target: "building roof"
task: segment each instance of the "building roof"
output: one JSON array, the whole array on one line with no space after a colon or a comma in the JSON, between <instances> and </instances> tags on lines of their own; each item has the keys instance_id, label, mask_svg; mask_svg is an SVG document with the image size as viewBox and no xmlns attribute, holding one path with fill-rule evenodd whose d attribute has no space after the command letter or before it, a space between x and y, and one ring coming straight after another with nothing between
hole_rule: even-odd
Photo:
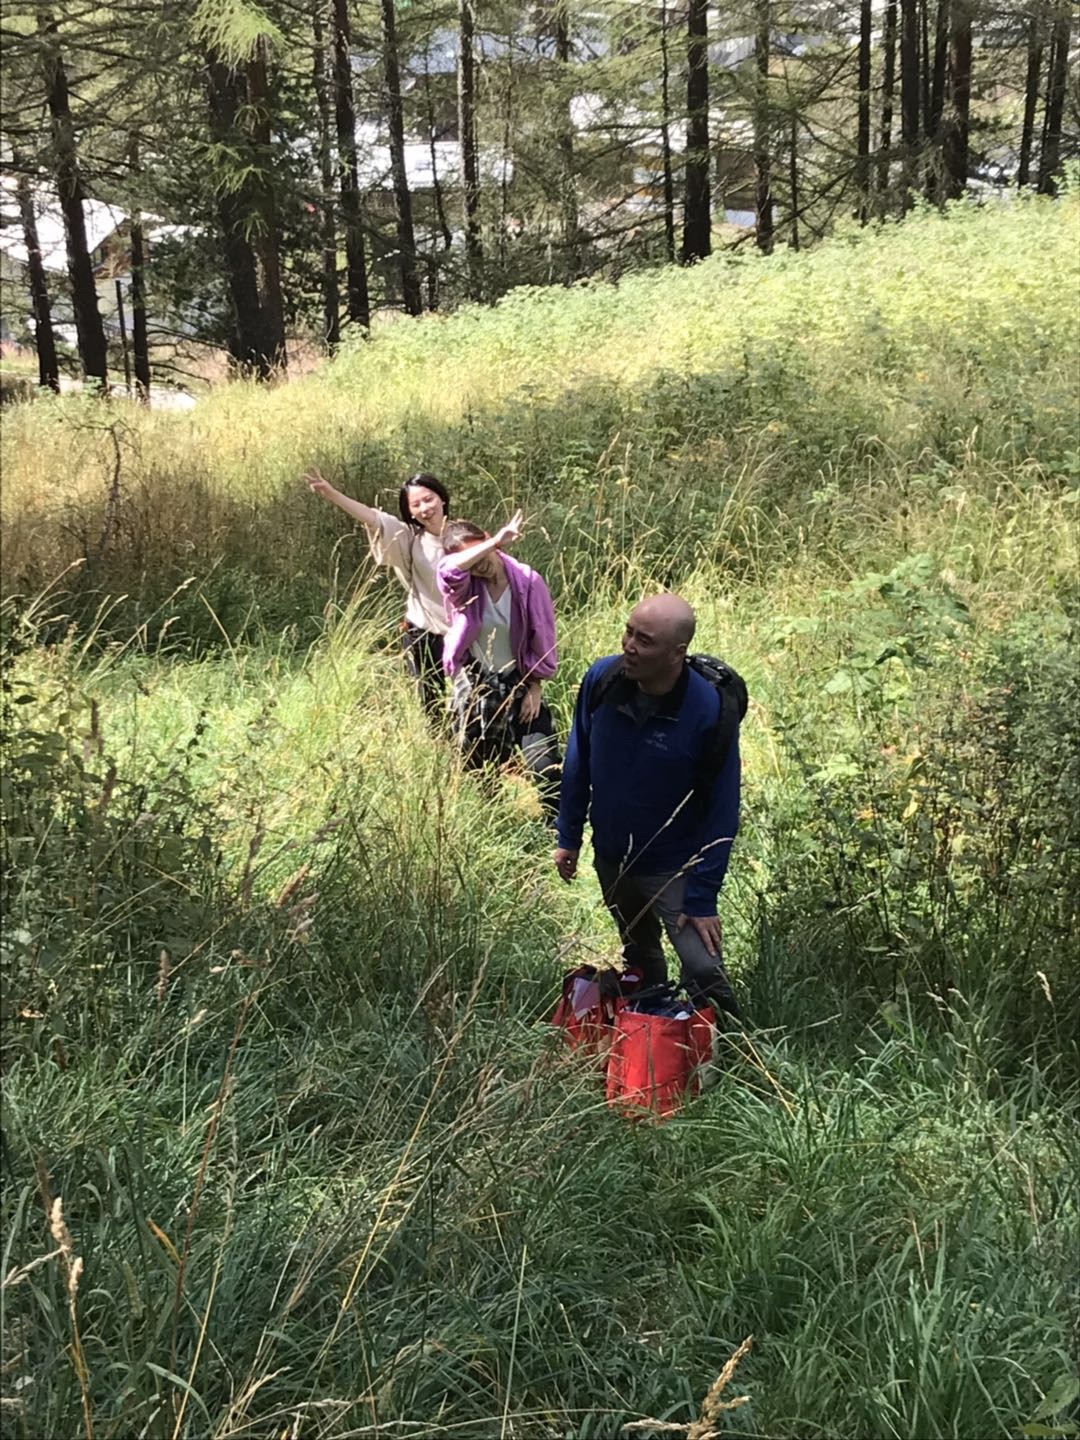
<instances>
[{"instance_id":1,"label":"building roof","mask_svg":"<svg viewBox=\"0 0 1080 1440\"><path fill-rule=\"evenodd\" d=\"M44 266L49 271L64 272L67 264L65 235L62 213L55 193L37 185L33 193L38 239ZM28 256L18 209L16 180L3 175L0 179L0 197L4 206L0 228L0 249L22 264L27 264ZM96 200L86 199L83 203L88 248L93 253L126 219L123 209Z\"/></svg>"}]
</instances>

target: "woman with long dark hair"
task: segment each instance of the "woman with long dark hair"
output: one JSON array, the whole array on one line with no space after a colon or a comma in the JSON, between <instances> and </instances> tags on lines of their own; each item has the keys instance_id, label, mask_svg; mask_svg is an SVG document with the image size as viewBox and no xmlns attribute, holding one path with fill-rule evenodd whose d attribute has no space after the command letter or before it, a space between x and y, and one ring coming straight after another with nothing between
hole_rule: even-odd
<instances>
[{"instance_id":1,"label":"woman with long dark hair","mask_svg":"<svg viewBox=\"0 0 1080 1440\"><path fill-rule=\"evenodd\" d=\"M427 473L414 474L401 487L398 499L399 517L356 501L335 488L315 467L303 476L312 491L365 525L374 562L392 569L408 595L402 630L402 644L407 667L414 680L422 703L429 715L436 716L442 712L444 691L443 644L449 625L435 573L444 553L442 538L450 510L450 494L437 478Z\"/></svg>"},{"instance_id":2,"label":"woman with long dark hair","mask_svg":"<svg viewBox=\"0 0 1080 1440\"><path fill-rule=\"evenodd\" d=\"M551 712L542 697L542 682L555 674L557 663L554 606L546 583L536 571L504 553L504 548L520 537L522 518L520 511L493 536L469 521L450 521L443 531L444 556L436 573L450 622L442 663L452 679L452 705L465 761L470 766L504 762L519 746L550 813L557 809L560 759Z\"/></svg>"}]
</instances>

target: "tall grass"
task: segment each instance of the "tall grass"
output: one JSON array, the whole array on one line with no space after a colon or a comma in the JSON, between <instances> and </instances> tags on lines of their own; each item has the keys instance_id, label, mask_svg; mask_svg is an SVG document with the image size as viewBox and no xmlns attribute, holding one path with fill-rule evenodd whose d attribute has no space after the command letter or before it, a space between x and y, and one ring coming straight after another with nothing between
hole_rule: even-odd
<instances>
[{"instance_id":1,"label":"tall grass","mask_svg":"<svg viewBox=\"0 0 1080 1440\"><path fill-rule=\"evenodd\" d=\"M267 394L236 387L186 417L131 416L66 402L28 407L5 426L8 587L3 617L4 1091L3 1420L22 1437L480 1437L603 1440L670 1427L759 1438L1070 1435L1077 1354L1077 820L1080 798L1069 324L1046 273L1074 263L1075 201L980 213L962 209L773 264L721 262L606 289L518 296L494 310L394 331L312 381ZM701 647L727 655L749 679L744 824L723 902L728 957L752 1022L728 1038L712 1086L668 1125L628 1125L604 1106L594 1074L563 1054L543 1022L564 967L613 953L613 932L588 873L569 889L551 878L548 834L521 776L480 785L427 730L395 658L397 599L294 478L316 458L365 496L421 462L452 480L461 512L524 502L533 521L525 549L553 582L563 663L551 697L565 727L576 677L616 643L625 608L647 588L677 583L699 609ZM752 1334L723 1398L716 1377Z\"/></svg>"},{"instance_id":2,"label":"tall grass","mask_svg":"<svg viewBox=\"0 0 1080 1440\"><path fill-rule=\"evenodd\" d=\"M806 551L844 560L895 524L898 490L913 528L934 523L940 489L956 480L973 503L988 502L1008 518L1010 495L1077 474L1075 325L1064 295L1075 289L1079 201L1071 193L1063 202L1026 201L992 211L963 206L836 242L809 255L758 260L720 256L689 271L638 276L613 286L516 292L494 308L392 329L337 361L329 373L272 391L232 386L183 416L61 400L16 408L4 425L4 593L35 594L73 561L82 565L64 587L82 619L109 595L116 628L161 627L159 607L178 583L198 578L172 614L173 632L214 642L260 620L276 629L299 623L310 639L329 579L338 594L364 553L326 506L317 505L297 478L314 461L358 497L391 499L403 474L429 468L451 484L460 511L489 521L523 503L537 515L528 553L547 570L624 573L631 551L656 570L687 565L693 535L736 577L759 580Z\"/></svg>"}]
</instances>

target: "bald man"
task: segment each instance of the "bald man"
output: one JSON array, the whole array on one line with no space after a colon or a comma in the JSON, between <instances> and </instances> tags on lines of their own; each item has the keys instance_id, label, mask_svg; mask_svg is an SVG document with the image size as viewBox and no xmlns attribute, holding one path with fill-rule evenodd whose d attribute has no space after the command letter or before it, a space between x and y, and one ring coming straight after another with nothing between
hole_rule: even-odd
<instances>
[{"instance_id":1,"label":"bald man","mask_svg":"<svg viewBox=\"0 0 1080 1440\"><path fill-rule=\"evenodd\" d=\"M723 702L716 688L686 663L695 628L695 612L680 596L665 593L645 599L632 610L623 635L621 655L602 658L591 666L582 682L563 771L555 864L564 882L575 877L587 815L593 831L594 862L607 905L619 929L626 965L642 973L647 986L668 978L661 936L665 930L680 959L682 982L691 997L737 1017L740 1011L722 962L722 935L717 902L738 824L741 774L737 730L717 772L714 764Z\"/></svg>"}]
</instances>

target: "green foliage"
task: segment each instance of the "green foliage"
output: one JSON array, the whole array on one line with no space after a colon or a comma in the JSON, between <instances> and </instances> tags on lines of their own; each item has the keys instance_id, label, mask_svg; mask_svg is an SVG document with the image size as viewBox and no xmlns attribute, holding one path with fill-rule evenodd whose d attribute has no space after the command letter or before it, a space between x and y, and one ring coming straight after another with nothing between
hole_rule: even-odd
<instances>
[{"instance_id":1,"label":"green foliage","mask_svg":"<svg viewBox=\"0 0 1080 1440\"><path fill-rule=\"evenodd\" d=\"M720 1424L744 1436L1067 1436L1075 1432L1078 840L1080 800L1075 490L1068 468L1069 326L1032 257L1071 263L1067 208L1024 204L1007 213L954 211L778 264L724 261L623 286L520 295L493 311L386 331L315 379L267 393L236 386L187 417L94 418L79 402L27 406L5 429L13 596L3 613L5 941L4 1415L16 1435L126 1437L466 1435L534 1440L613 1440L642 1417L685 1426L738 1342L756 1336L731 1385L750 1400ZM606 1109L592 1072L561 1053L542 1022L567 964L612 953L613 935L591 876L563 888L550 873L550 839L519 776L482 788L427 729L396 663L399 593L367 569L362 546L295 478L316 457L365 498L423 464L452 483L456 511L489 520L521 502L530 517L522 552L549 575L560 615L560 673L548 690L564 732L578 675L616 643L625 608L649 588L677 584L698 609L700 647L728 657L749 679L744 820L723 902L727 955L752 1025L728 1037L712 1087L667 1126L630 1126ZM42 1206L59 1194L69 1239ZM35 585L82 560L32 602Z\"/></svg>"},{"instance_id":2,"label":"green foliage","mask_svg":"<svg viewBox=\"0 0 1080 1440\"><path fill-rule=\"evenodd\" d=\"M250 59L261 40L277 46L285 45L285 37L264 10L243 0L199 0L192 19L192 29L195 36L209 45L232 65Z\"/></svg>"},{"instance_id":3,"label":"green foliage","mask_svg":"<svg viewBox=\"0 0 1080 1440\"><path fill-rule=\"evenodd\" d=\"M1071 314L1041 275L1076 275L1077 196L1065 203L1021 202L1007 211L962 206L837 241L807 256L716 258L687 272L640 275L620 285L516 292L495 308L383 329L319 376L266 393L243 385L220 390L190 415L131 416L123 423L119 493L113 496L114 438L78 403L18 408L4 428L5 593L34 594L90 549L79 537L100 537L112 509L107 547L67 596L81 619L106 596L126 595L109 622L125 636L191 575L199 579L171 633L221 639L207 605L230 633L261 619L272 631L319 609L328 587L345 581L364 553L297 482L312 460L359 498L391 503L401 475L428 468L452 485L459 512L487 521L520 502L536 506L537 522L524 553L545 568L587 573L594 559L618 565L631 549L654 574L675 582L698 561L697 537L714 537L725 569L756 582L811 551L848 572L891 568L895 545L920 549L943 501L951 507L957 541L948 565L967 574L960 536L993 533L999 562L1034 498L1074 484L1076 367ZM53 482L40 493L42 466Z\"/></svg>"}]
</instances>

